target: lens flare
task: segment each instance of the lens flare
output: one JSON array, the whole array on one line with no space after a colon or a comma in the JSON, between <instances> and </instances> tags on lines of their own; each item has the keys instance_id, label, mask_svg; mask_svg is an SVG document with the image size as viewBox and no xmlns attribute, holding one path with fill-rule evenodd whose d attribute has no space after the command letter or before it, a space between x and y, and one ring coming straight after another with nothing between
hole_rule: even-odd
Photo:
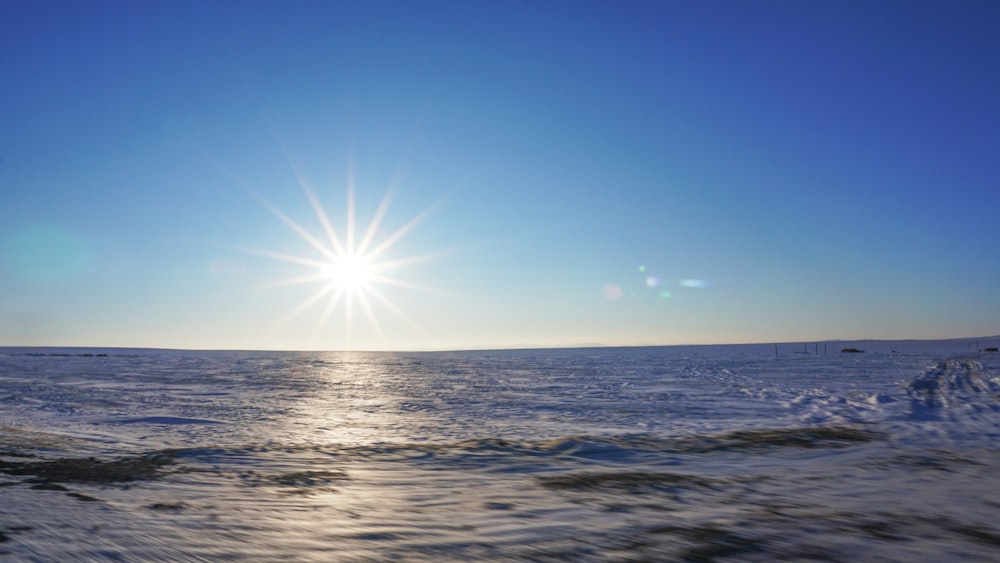
<instances>
[{"instance_id":1,"label":"lens flare","mask_svg":"<svg viewBox=\"0 0 1000 563\"><path fill-rule=\"evenodd\" d=\"M606 300L612 301L616 301L621 299L623 294L622 288L616 284L610 283L606 283L603 290L603 295Z\"/></svg>"},{"instance_id":2,"label":"lens flare","mask_svg":"<svg viewBox=\"0 0 1000 563\"><path fill-rule=\"evenodd\" d=\"M91 254L89 245L82 239L71 232L58 226L41 224L27 226L15 231L8 237L0 242L0 266L4 263L13 271L16 276L29 283L53 283L70 281L85 273L91 265Z\"/></svg>"},{"instance_id":3,"label":"lens flare","mask_svg":"<svg viewBox=\"0 0 1000 563\"><path fill-rule=\"evenodd\" d=\"M688 288L703 288L708 287L709 283L705 280L697 279L683 279L678 282L680 286Z\"/></svg>"}]
</instances>

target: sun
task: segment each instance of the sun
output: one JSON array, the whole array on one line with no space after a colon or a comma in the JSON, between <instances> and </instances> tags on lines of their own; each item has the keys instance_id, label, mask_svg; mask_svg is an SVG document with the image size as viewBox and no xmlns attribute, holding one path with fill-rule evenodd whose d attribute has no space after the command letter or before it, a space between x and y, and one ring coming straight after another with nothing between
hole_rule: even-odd
<instances>
[{"instance_id":1,"label":"sun","mask_svg":"<svg viewBox=\"0 0 1000 563\"><path fill-rule=\"evenodd\" d=\"M370 263L370 259L364 256L346 255L320 267L320 275L327 277L336 288L342 291L364 290L371 282L375 273Z\"/></svg>"},{"instance_id":2,"label":"sun","mask_svg":"<svg viewBox=\"0 0 1000 563\"><path fill-rule=\"evenodd\" d=\"M339 230L321 204L310 184L295 170L300 184L318 223L318 232L311 231L244 185L246 191L294 232L304 244L305 251L293 254L258 249L241 249L255 254L302 266L305 270L302 275L278 281L277 285L312 285L315 289L299 305L288 312L277 326L283 326L309 309L320 310L314 334L327 325L338 310L343 310L344 334L349 339L356 323L355 310L360 309L369 324L381 338L382 332L381 323L375 310L377 306L392 313L394 317L412 326L417 326L383 291L385 285L422 290L430 290L401 278L394 272L404 266L428 259L430 255L391 259L388 252L409 234L430 212L430 207L394 231L385 234L382 224L392 200L393 190L387 190L365 229L358 229L354 198L354 179L348 182L344 222Z\"/></svg>"}]
</instances>

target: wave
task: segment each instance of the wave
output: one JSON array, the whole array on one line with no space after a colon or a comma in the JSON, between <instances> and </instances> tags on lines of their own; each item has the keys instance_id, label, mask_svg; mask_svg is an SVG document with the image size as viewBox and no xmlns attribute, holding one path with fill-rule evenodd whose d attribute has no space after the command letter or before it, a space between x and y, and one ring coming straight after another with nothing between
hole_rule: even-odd
<instances>
[{"instance_id":1,"label":"wave","mask_svg":"<svg viewBox=\"0 0 1000 563\"><path fill-rule=\"evenodd\" d=\"M38 459L35 454L21 454L35 459L11 461L0 460L0 474L31 476L50 482L104 483L153 479L187 465L199 466L203 472L209 467L237 470L240 466L275 463L304 456L333 463L359 461L404 462L412 465L482 470L505 473L546 471L566 463L601 461L614 464L649 462L655 465L672 464L680 457L732 452L764 455L768 452L790 448L843 448L885 438L882 434L866 428L851 426L828 426L778 429L755 429L716 434L670 437L640 434L609 436L576 436L539 441L492 438L423 444L408 443L357 445L333 444L278 444L161 449L109 460L73 457L52 459ZM2 452L3 457L18 457L18 452L9 448ZM316 475L307 475L306 484Z\"/></svg>"},{"instance_id":2,"label":"wave","mask_svg":"<svg viewBox=\"0 0 1000 563\"><path fill-rule=\"evenodd\" d=\"M173 416L146 416L144 417L118 418L111 418L100 421L101 422L113 424L142 424L165 425L200 424L224 424L224 422L218 420Z\"/></svg>"}]
</instances>

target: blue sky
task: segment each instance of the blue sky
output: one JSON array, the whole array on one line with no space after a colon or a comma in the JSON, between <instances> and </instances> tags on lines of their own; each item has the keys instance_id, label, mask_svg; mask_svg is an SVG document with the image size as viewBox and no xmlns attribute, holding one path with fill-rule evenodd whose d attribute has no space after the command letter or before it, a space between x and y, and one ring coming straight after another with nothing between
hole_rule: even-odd
<instances>
[{"instance_id":1,"label":"blue sky","mask_svg":"<svg viewBox=\"0 0 1000 563\"><path fill-rule=\"evenodd\" d=\"M285 349L438 349L480 347L758 342L847 338L946 338L1000 333L999 185L1000 175L1000 4L984 2L94 2L13 1L0 7L0 312L0 344ZM290 283L326 269L274 258L275 254L332 262L271 210L276 210L322 242L329 240L302 184L308 184L338 235L347 241L348 193L352 192L358 242L387 192L392 194L369 249L391 242L371 263L392 266L354 291L329 278Z\"/></svg>"}]
</instances>

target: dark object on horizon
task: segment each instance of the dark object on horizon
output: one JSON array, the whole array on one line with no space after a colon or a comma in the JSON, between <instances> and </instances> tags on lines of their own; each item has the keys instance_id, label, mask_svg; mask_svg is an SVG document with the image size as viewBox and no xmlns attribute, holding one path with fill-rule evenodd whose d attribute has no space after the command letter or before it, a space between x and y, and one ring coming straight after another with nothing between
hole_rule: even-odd
<instances>
[{"instance_id":1,"label":"dark object on horizon","mask_svg":"<svg viewBox=\"0 0 1000 563\"><path fill-rule=\"evenodd\" d=\"M985 352L996 352L998 351L998 347L987 347L982 350Z\"/></svg>"},{"instance_id":2,"label":"dark object on horizon","mask_svg":"<svg viewBox=\"0 0 1000 563\"><path fill-rule=\"evenodd\" d=\"M843 353L864 353L864 350L862 350L855 348L845 348L840 351Z\"/></svg>"}]
</instances>

